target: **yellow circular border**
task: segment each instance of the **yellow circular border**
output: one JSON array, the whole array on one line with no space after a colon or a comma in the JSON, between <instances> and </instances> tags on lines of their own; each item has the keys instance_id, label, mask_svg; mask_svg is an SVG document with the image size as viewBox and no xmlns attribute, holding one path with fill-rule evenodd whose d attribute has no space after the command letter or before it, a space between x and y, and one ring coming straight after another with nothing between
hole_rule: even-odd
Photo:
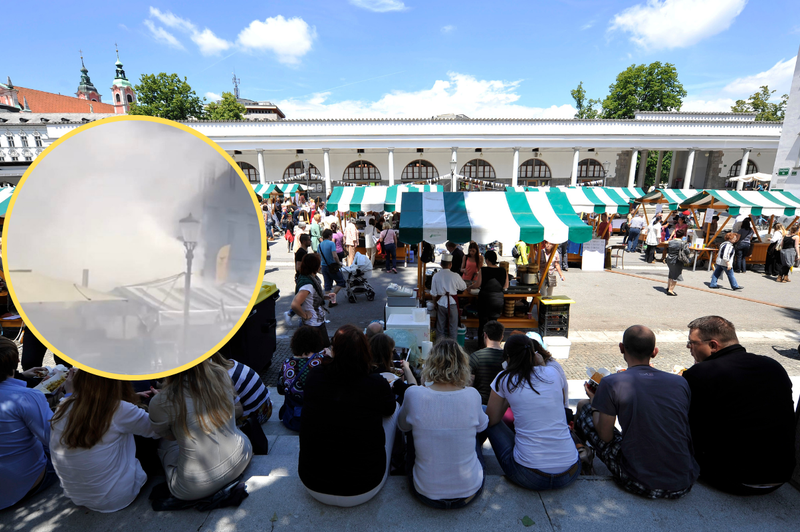
<instances>
[{"instance_id":1,"label":"yellow circular border","mask_svg":"<svg viewBox=\"0 0 800 532\"><path fill-rule=\"evenodd\" d=\"M30 330L55 354L77 367L90 373L112 379L127 380L144 380L162 378L184 371L203 361L215 353L231 339L251 313L260 291L266 265L266 254L264 248L266 241L266 230L263 223L259 223L261 240L261 257L258 281L246 309L231 331L208 352L192 361L176 368L159 373L128 375L102 371L79 362L65 355L53 346L30 322L16 296L10 275L6 274L6 282L11 298L20 314L26 327ZM80 126L62 136L42 152L32 163L20 180L8 206L3 232L3 241L6 242L6 234L11 217L18 192L40 161L66 140L89 129L114 122L129 121L140 121L156 123L173 127L189 133L204 142L220 154L235 170L250 193L254 209L260 216L260 207L251 185L239 166L219 145L201 133L187 125L158 117L122 115L122 116L105 118ZM5 270L10 271L7 255L7 246L3 246L2 255Z\"/></svg>"}]
</instances>

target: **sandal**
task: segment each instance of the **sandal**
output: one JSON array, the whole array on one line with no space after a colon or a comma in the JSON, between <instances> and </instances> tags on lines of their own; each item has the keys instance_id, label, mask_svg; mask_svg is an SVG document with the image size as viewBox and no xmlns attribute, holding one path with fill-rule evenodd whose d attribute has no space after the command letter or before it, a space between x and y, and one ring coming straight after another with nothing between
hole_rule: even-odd
<instances>
[{"instance_id":1,"label":"sandal","mask_svg":"<svg viewBox=\"0 0 800 532\"><path fill-rule=\"evenodd\" d=\"M677 296L677 293L671 292L667 292L667 295L670 296Z\"/></svg>"}]
</instances>

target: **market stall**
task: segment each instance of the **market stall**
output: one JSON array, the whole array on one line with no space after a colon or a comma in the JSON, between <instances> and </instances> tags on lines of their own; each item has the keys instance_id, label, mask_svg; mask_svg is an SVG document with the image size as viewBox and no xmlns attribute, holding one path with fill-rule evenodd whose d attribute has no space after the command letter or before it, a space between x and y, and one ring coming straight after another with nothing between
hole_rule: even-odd
<instances>
[{"instance_id":1,"label":"market stall","mask_svg":"<svg viewBox=\"0 0 800 532\"><path fill-rule=\"evenodd\" d=\"M472 241L482 244L500 241L508 250L520 240L529 244L538 244L545 240L552 243L560 243L568 240L581 243L591 240L592 230L575 213L564 193L560 192L447 192L406 194L403 203L404 213L400 221L400 239L409 244L419 244L424 241L430 244L442 244L449 240L460 243ZM499 321L510 327L534 328L538 325L533 308L539 295L538 285L510 287L504 297L514 309L518 299L527 302L527 313L523 316L504 316ZM430 299L425 282L425 264L420 260L418 264L418 292L420 299ZM466 319L461 322L470 327L477 326L477 319ZM470 300L476 297L468 293L459 297Z\"/></svg>"},{"instance_id":2,"label":"market stall","mask_svg":"<svg viewBox=\"0 0 800 532\"><path fill-rule=\"evenodd\" d=\"M764 264L769 243L763 241L757 229L756 221L752 216L770 216L769 232L771 232L775 216L783 216L794 217L790 225L796 222L800 216L800 199L789 192L779 191L744 191L722 190L703 190L679 203L681 209L689 209L697 221L696 211L701 210L725 211L728 215L725 220L718 228L715 234L710 236L706 235L705 243L713 243L732 218L739 216L745 216L749 217L757 242L753 243L752 253L747 260L748 264ZM698 227L703 227L698 223Z\"/></svg>"},{"instance_id":3,"label":"market stall","mask_svg":"<svg viewBox=\"0 0 800 532\"><path fill-rule=\"evenodd\" d=\"M253 187L255 193L263 197L273 194L278 195L294 195L295 193L305 191L306 189L305 185L296 183L290 184L278 184L270 183L268 184L254 184Z\"/></svg>"}]
</instances>

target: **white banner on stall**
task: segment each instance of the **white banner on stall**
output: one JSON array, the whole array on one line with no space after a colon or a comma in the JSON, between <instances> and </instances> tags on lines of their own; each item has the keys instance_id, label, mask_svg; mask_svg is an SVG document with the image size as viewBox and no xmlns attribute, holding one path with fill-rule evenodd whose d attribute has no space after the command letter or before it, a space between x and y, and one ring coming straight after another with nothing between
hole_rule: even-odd
<instances>
[{"instance_id":1,"label":"white banner on stall","mask_svg":"<svg viewBox=\"0 0 800 532\"><path fill-rule=\"evenodd\" d=\"M606 243L605 239L593 239L583 244L581 271L600 271L604 270Z\"/></svg>"}]
</instances>

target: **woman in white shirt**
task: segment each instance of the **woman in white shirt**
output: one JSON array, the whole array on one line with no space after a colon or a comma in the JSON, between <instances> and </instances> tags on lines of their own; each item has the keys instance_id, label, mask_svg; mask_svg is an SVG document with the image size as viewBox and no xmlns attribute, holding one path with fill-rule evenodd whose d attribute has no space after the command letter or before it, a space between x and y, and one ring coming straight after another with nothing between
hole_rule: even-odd
<instances>
[{"instance_id":1,"label":"woman in white shirt","mask_svg":"<svg viewBox=\"0 0 800 532\"><path fill-rule=\"evenodd\" d=\"M480 495L484 484L483 455L476 435L486 429L489 421L482 408L480 393L468 385L471 373L468 357L455 340L447 338L437 341L426 360L423 375L426 386L412 386L406 390L403 405L398 416L398 428L408 433L406 468L412 473L409 477L411 490L422 503L435 508L452 509L464 507Z\"/></svg>"},{"instance_id":2,"label":"woman in white shirt","mask_svg":"<svg viewBox=\"0 0 800 532\"><path fill-rule=\"evenodd\" d=\"M656 249L661 240L662 222L661 214L657 214L651 224L647 226L645 243L647 247L646 256L646 262L650 263L654 262Z\"/></svg>"},{"instance_id":3,"label":"woman in white shirt","mask_svg":"<svg viewBox=\"0 0 800 532\"><path fill-rule=\"evenodd\" d=\"M370 217L365 228L364 233L366 253L374 268L376 253L376 243L378 236L378 232L375 226L375 222L374 218Z\"/></svg>"},{"instance_id":4,"label":"woman in white shirt","mask_svg":"<svg viewBox=\"0 0 800 532\"><path fill-rule=\"evenodd\" d=\"M123 509L132 503L147 480L147 476L136 458L134 435L153 438L157 437L146 411L134 405L136 396L130 383L96 376L84 371L77 371L72 379L74 392L61 402L51 421L50 445L52 461L66 496L76 504L98 512L109 513Z\"/></svg>"},{"instance_id":5,"label":"woman in white shirt","mask_svg":"<svg viewBox=\"0 0 800 532\"><path fill-rule=\"evenodd\" d=\"M517 334L510 337L504 347L504 354L507 359L507 366L494 380L486 412L489 417L488 437L505 476L514 483L524 488L538 491L565 487L574 481L580 473L580 459L566 422L564 410L564 395L560 373L553 367L545 365L542 355L536 351L533 341L524 335ZM514 415L515 433L501 420L509 405Z\"/></svg>"}]
</instances>

